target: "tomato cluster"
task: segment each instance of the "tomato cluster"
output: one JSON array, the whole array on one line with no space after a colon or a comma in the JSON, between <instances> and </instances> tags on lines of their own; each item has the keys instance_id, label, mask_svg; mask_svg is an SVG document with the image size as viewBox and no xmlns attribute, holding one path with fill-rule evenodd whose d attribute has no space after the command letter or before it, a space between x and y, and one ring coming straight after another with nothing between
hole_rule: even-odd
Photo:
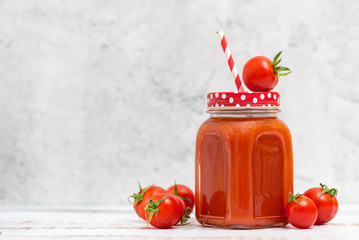
<instances>
[{"instance_id":1,"label":"tomato cluster","mask_svg":"<svg viewBox=\"0 0 359 240\"><path fill-rule=\"evenodd\" d=\"M135 199L133 205L134 209L139 217L147 221L147 223L155 227L164 229L169 228L179 223L184 224L190 216L188 215L192 212L194 205L194 195L191 189L184 185L180 184L175 184L166 190L157 186L150 186L142 189L139 183L139 192L129 196Z\"/></svg>"},{"instance_id":2,"label":"tomato cluster","mask_svg":"<svg viewBox=\"0 0 359 240\"><path fill-rule=\"evenodd\" d=\"M303 195L298 193L299 194L293 195L291 192L288 200L288 204L286 207L286 215L290 223L294 226L298 228L310 228L313 224L320 225L328 222L334 218L338 210L338 202L336 197L338 190L334 188L330 189L324 184L320 184L321 187L312 188L305 191Z\"/></svg>"}]
</instances>

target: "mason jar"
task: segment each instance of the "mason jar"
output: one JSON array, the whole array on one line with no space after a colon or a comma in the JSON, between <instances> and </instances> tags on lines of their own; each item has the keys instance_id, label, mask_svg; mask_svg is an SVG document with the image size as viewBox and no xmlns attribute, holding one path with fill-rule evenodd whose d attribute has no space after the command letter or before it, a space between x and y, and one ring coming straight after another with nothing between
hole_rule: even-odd
<instances>
[{"instance_id":1,"label":"mason jar","mask_svg":"<svg viewBox=\"0 0 359 240\"><path fill-rule=\"evenodd\" d=\"M196 147L195 174L196 178L195 197L196 217L199 222L205 226L229 228L258 228L282 226L288 224L285 214L285 208L289 192L293 192L293 159L291 135L287 125L277 117L280 104L280 95L276 92L255 92L251 93L245 92L214 92L207 95L207 111L210 117L200 127L197 134Z\"/></svg>"}]
</instances>

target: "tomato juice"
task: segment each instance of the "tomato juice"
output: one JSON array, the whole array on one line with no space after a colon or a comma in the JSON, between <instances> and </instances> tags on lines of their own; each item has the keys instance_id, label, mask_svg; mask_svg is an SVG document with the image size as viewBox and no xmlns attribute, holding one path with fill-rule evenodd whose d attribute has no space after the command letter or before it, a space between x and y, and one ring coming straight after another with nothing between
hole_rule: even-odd
<instances>
[{"instance_id":1,"label":"tomato juice","mask_svg":"<svg viewBox=\"0 0 359 240\"><path fill-rule=\"evenodd\" d=\"M203 123L198 131L196 145L196 185L195 194L196 218L202 225L232 228L257 228L283 226L287 224L285 213L286 200L289 196L289 192L293 192L293 158L291 138L290 132L285 123L277 118L278 107L253 107L248 105L244 108L209 107L210 118Z\"/></svg>"}]
</instances>

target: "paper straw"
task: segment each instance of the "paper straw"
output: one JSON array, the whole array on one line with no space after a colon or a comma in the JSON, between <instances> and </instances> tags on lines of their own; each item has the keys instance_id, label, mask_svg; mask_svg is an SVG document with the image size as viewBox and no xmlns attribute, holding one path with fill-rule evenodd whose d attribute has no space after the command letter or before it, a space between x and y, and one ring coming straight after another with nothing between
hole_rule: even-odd
<instances>
[{"instance_id":1,"label":"paper straw","mask_svg":"<svg viewBox=\"0 0 359 240\"><path fill-rule=\"evenodd\" d=\"M236 67L230 50L223 32L222 30L221 30L217 32L217 34L219 37L223 51L227 59L227 61L233 77L234 78L237 89L240 92L244 92L244 89Z\"/></svg>"}]
</instances>

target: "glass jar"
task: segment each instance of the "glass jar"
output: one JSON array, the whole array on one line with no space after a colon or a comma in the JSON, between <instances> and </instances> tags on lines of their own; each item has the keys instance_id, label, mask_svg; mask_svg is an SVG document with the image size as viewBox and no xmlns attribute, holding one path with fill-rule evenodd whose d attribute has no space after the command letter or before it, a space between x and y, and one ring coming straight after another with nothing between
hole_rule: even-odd
<instances>
[{"instance_id":1,"label":"glass jar","mask_svg":"<svg viewBox=\"0 0 359 240\"><path fill-rule=\"evenodd\" d=\"M284 210L289 196L289 192L293 192L293 157L290 131L284 123L276 117L279 110L279 93L225 93L208 93L208 111L210 118L203 123L198 131L196 145L196 181L195 196L196 218L202 225L229 228L258 228L282 226L287 224Z\"/></svg>"}]
</instances>

